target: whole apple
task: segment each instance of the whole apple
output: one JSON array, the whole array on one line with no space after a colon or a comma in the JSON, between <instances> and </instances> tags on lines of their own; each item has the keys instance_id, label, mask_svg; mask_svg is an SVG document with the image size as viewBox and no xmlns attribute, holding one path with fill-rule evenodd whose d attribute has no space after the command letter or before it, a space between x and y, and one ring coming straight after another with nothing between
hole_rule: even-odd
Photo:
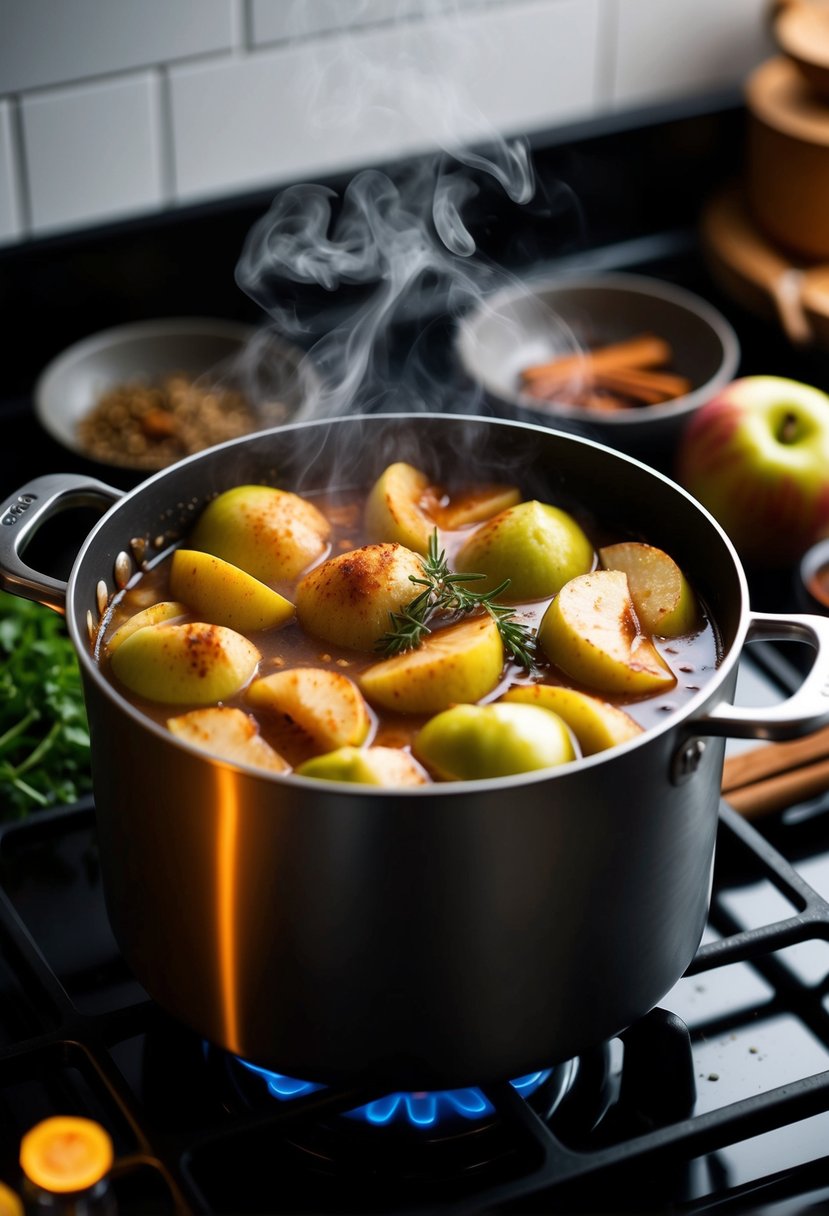
<instances>
[{"instance_id":1,"label":"whole apple","mask_svg":"<svg viewBox=\"0 0 829 1216\"><path fill-rule=\"evenodd\" d=\"M758 568L788 567L818 538L829 531L829 395L809 385L777 376L759 375L737 379L697 411L681 437L676 464L676 478L723 526L746 564Z\"/></svg>"}]
</instances>

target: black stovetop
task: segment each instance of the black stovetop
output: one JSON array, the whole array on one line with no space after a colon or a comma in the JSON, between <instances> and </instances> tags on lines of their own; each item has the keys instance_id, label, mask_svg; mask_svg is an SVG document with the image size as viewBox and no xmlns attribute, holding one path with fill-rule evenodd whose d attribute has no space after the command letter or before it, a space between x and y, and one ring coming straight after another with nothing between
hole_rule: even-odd
<instances>
[{"instance_id":1,"label":"black stovetop","mask_svg":"<svg viewBox=\"0 0 829 1216\"><path fill-rule=\"evenodd\" d=\"M132 977L110 932L102 891L91 802L4 826L0 843L0 1180L18 1185L17 1149L23 1132L54 1112L92 1117L108 1128L115 1145L114 1189L122 1212L328 1212L493 1211L606 1212L649 1211L786 1213L806 1210L808 1195L829 1203L829 983L829 799L778 818L764 835L722 805L709 926L694 964L656 1009L621 1037L544 1075L442 1096L390 1097L359 1083L326 1089L266 1079L205 1043L159 1010ZM776 695L798 677L762 644L752 649L751 677Z\"/></svg>"}]
</instances>

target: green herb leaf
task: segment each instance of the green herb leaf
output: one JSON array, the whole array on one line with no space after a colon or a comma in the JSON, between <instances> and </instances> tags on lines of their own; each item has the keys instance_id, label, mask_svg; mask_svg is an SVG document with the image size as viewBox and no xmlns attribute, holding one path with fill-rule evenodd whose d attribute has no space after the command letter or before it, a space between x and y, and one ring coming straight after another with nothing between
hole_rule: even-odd
<instances>
[{"instance_id":1,"label":"green herb leaf","mask_svg":"<svg viewBox=\"0 0 829 1216\"><path fill-rule=\"evenodd\" d=\"M470 590L466 584L485 578L484 574L451 572L446 561L445 551L440 549L438 533L435 529L430 537L427 555L423 561L423 578L410 575L410 581L425 588L399 612L389 614L391 628L378 641L377 648L389 657L419 647L431 630L431 622L440 617L463 616L478 610L485 610L497 625L505 650L520 665L532 671L535 662L536 640L534 633L517 619L512 608L494 602L509 586L509 578L492 590L477 592Z\"/></svg>"},{"instance_id":2,"label":"green herb leaf","mask_svg":"<svg viewBox=\"0 0 829 1216\"><path fill-rule=\"evenodd\" d=\"M73 802L91 789L88 728L77 659L62 616L39 605L0 591L0 818L22 817L32 809Z\"/></svg>"}]
</instances>

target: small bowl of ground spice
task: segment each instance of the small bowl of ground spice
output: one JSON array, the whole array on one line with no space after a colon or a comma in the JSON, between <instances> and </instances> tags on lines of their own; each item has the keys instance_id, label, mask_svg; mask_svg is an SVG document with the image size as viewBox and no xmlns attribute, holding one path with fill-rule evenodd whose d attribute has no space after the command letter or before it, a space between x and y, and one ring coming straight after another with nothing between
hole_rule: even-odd
<instances>
[{"instance_id":1,"label":"small bowl of ground spice","mask_svg":"<svg viewBox=\"0 0 829 1216\"><path fill-rule=\"evenodd\" d=\"M62 353L44 369L34 389L34 406L39 422L52 437L72 451L99 464L152 472L218 443L288 421L304 407L315 390L316 378L302 351L272 333L227 320L203 318L165 318L120 326L89 336Z\"/></svg>"}]
</instances>

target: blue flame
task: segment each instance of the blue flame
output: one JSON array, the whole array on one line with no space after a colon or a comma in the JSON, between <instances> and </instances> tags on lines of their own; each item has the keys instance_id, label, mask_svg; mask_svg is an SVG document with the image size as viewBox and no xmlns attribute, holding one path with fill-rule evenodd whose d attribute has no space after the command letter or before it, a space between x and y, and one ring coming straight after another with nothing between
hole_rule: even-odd
<instances>
[{"instance_id":1,"label":"blue flame","mask_svg":"<svg viewBox=\"0 0 829 1216\"><path fill-rule=\"evenodd\" d=\"M431 1128L453 1116L471 1120L478 1120L495 1112L491 1104L479 1088L467 1087L461 1089L424 1092L392 1093L349 1112L347 1117L365 1121L374 1126L386 1126L396 1121L420 1128ZM247 1069L263 1078L269 1093L281 1101L307 1095L325 1087L318 1084L289 1077L260 1067L239 1058L239 1062ZM551 1074L551 1069L528 1074L510 1082L523 1097L528 1097L544 1083Z\"/></svg>"}]
</instances>

